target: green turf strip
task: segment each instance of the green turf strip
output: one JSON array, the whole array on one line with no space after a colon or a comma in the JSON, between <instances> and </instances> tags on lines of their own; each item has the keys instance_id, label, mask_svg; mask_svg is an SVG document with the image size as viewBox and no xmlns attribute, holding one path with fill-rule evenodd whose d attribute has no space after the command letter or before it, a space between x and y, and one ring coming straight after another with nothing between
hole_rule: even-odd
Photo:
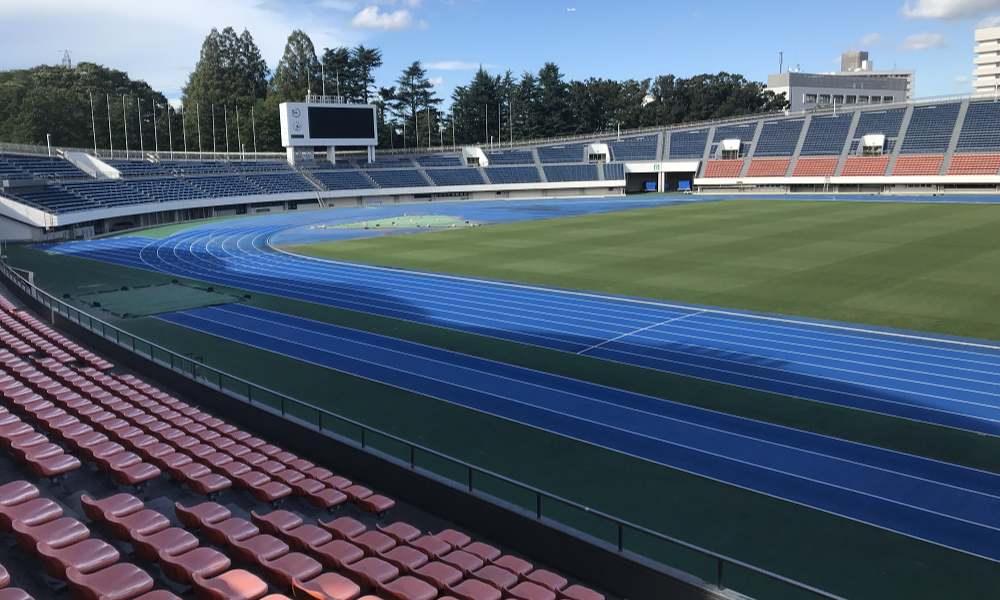
<instances>
[{"instance_id":1,"label":"green turf strip","mask_svg":"<svg viewBox=\"0 0 1000 600\"><path fill-rule=\"evenodd\" d=\"M651 528L852 598L991 596L1000 592L1000 568L995 564L875 528L684 473L421 396L226 341L149 318L122 320L100 315L144 338L156 340L180 353L193 355L216 367L434 449ZM250 304L263 308L397 337L768 421L1000 471L1000 439L701 381L508 342L253 293ZM141 285L168 281L170 276L14 247L9 249L12 264L35 271L38 284L58 295L117 285ZM625 545L672 565L712 580L715 564L684 552L668 551L631 535ZM750 575L728 572L726 581L734 588L759 597L792 597ZM584 517L546 505L545 512L613 542L615 533ZM530 498L479 480L476 484L513 502L533 507ZM218 292L242 295L242 291L216 286ZM442 474L464 479L464 474L440 468ZM389 452L401 450L373 441Z\"/></svg>"},{"instance_id":2,"label":"green turf strip","mask_svg":"<svg viewBox=\"0 0 1000 600\"><path fill-rule=\"evenodd\" d=\"M716 306L996 340L1000 340L1000 224L1000 205L735 200L498 225L443 233L380 237L294 247L299 252L323 257Z\"/></svg>"}]
</instances>

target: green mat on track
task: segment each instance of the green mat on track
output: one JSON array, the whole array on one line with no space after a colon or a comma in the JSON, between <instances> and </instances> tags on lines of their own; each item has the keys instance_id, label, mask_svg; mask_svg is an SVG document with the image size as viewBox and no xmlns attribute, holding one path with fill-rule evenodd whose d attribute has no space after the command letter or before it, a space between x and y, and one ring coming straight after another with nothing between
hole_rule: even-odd
<instances>
[{"instance_id":1,"label":"green mat on track","mask_svg":"<svg viewBox=\"0 0 1000 600\"><path fill-rule=\"evenodd\" d=\"M92 292L69 297L64 299L86 307L95 308L120 318L134 318L211 306L241 302L250 298L215 291L212 287L204 288L172 282L128 288L127 286L117 289Z\"/></svg>"}]
</instances>

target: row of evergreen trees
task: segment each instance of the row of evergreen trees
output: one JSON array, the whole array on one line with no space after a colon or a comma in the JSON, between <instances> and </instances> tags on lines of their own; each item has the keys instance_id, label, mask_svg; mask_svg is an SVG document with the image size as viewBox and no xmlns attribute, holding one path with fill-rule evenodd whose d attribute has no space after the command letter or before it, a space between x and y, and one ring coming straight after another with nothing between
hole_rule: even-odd
<instances>
[{"instance_id":1,"label":"row of evergreen trees","mask_svg":"<svg viewBox=\"0 0 1000 600\"><path fill-rule=\"evenodd\" d=\"M90 63L78 63L75 68L40 66L32 69L0 72L0 141L41 144L50 133L56 145L140 150L211 151L281 151L278 106L285 101L302 101L307 93L337 95L356 103L374 103L377 107L380 148L398 148L516 141L669 124L779 110L788 105L783 97L764 90L763 85L729 73L707 74L685 79L669 75L640 81L593 79L567 82L555 63L547 63L536 73L491 75L481 67L467 85L456 87L447 112L419 60L409 65L389 87L378 87L373 74L382 64L382 52L376 48L327 48L319 55L307 34L295 30L289 37L282 57L272 74L249 31L220 30L213 29L204 41L198 62L183 89L182 110L174 110L162 94L118 71Z\"/></svg>"}]
</instances>

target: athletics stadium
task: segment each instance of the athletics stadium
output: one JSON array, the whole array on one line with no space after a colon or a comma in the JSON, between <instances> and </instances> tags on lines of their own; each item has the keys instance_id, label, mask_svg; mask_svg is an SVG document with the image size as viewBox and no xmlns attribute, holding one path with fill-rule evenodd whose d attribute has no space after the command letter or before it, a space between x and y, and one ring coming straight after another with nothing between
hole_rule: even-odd
<instances>
[{"instance_id":1,"label":"athletics stadium","mask_svg":"<svg viewBox=\"0 0 1000 600\"><path fill-rule=\"evenodd\" d=\"M0 215L4 240L3 375L0 525L13 538L0 552L9 587L38 598L354 598L366 595L391 600L996 597L1000 589L1000 106L993 98L964 97L843 106L514 144L377 152L337 151L360 127L335 127L323 111L365 110L312 98L300 145L288 112L286 155L148 153L2 145Z\"/></svg>"}]
</instances>

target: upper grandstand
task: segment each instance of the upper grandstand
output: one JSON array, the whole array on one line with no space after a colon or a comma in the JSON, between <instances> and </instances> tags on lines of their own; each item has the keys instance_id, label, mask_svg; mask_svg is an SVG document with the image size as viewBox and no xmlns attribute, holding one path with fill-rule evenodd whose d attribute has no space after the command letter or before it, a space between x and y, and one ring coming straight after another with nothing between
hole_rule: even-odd
<instances>
[{"instance_id":1,"label":"upper grandstand","mask_svg":"<svg viewBox=\"0 0 1000 600\"><path fill-rule=\"evenodd\" d=\"M46 148L0 146L0 198L8 217L37 227L94 226L94 233L143 224L141 215L200 207L200 217L255 211L360 204L364 197L391 197L395 202L432 199L437 195L487 197L503 194L609 194L651 189L648 184L667 192L688 187L704 191L764 186L789 191L839 190L883 193L923 186L924 191L995 190L1000 178L992 166L1000 152L1000 110L992 99L958 98L863 106L798 113L773 113L607 134L582 135L486 148L480 146L382 151L372 160L363 154L339 153L336 162L318 159L294 166L274 154L131 153L56 149L56 156L42 156ZM619 166L609 170L594 167L593 162Z\"/></svg>"}]
</instances>

